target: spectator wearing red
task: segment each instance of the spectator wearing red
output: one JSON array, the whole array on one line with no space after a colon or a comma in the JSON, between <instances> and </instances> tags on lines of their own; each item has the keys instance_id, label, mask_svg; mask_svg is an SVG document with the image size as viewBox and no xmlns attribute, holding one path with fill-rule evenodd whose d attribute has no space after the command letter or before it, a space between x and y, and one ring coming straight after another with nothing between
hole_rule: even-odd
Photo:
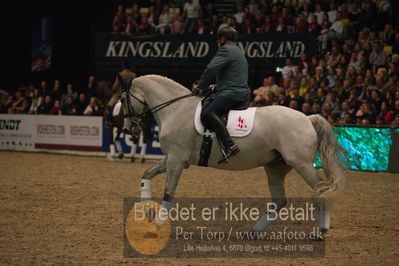
<instances>
[{"instance_id":1,"label":"spectator wearing red","mask_svg":"<svg viewBox=\"0 0 399 266\"><path fill-rule=\"evenodd\" d=\"M282 13L278 7L277 5L273 5L271 15L272 21L274 25L278 25L279 23L279 18L283 17L282 16Z\"/></svg>"},{"instance_id":2,"label":"spectator wearing red","mask_svg":"<svg viewBox=\"0 0 399 266\"><path fill-rule=\"evenodd\" d=\"M202 19L198 19L197 24L197 34L202 35L202 34L206 34L208 33L208 29L206 25L204 20Z\"/></svg>"},{"instance_id":3,"label":"spectator wearing red","mask_svg":"<svg viewBox=\"0 0 399 266\"><path fill-rule=\"evenodd\" d=\"M393 112L391 111L391 107L390 107L388 102L386 101L385 101L381 103L381 111L378 116L382 118L382 120L385 125L389 125L392 121L393 117Z\"/></svg>"},{"instance_id":4,"label":"spectator wearing red","mask_svg":"<svg viewBox=\"0 0 399 266\"><path fill-rule=\"evenodd\" d=\"M311 23L309 24L308 31L316 34L320 34L321 30L321 26L320 25L317 21L317 19L316 15L313 15L311 19Z\"/></svg>"},{"instance_id":5,"label":"spectator wearing red","mask_svg":"<svg viewBox=\"0 0 399 266\"><path fill-rule=\"evenodd\" d=\"M330 28L332 23L327 16L327 15L324 14L323 17L321 25L320 23L321 29L321 33L325 32L326 31ZM334 18L336 18L336 14L335 13Z\"/></svg>"},{"instance_id":6,"label":"spectator wearing red","mask_svg":"<svg viewBox=\"0 0 399 266\"><path fill-rule=\"evenodd\" d=\"M308 72L308 68L310 67L310 63L307 58L307 55L305 54L301 54L300 57L300 62L299 60L298 64L302 69L306 69L307 74Z\"/></svg>"},{"instance_id":7,"label":"spectator wearing red","mask_svg":"<svg viewBox=\"0 0 399 266\"><path fill-rule=\"evenodd\" d=\"M61 104L60 100L55 100L54 102L54 106L52 108L49 113L51 115L62 115L61 108Z\"/></svg>"},{"instance_id":8,"label":"spectator wearing red","mask_svg":"<svg viewBox=\"0 0 399 266\"><path fill-rule=\"evenodd\" d=\"M148 17L146 16L142 16L141 19L140 23L138 27L138 33L141 34L149 34L153 31L152 30L150 23L148 21Z\"/></svg>"},{"instance_id":9,"label":"spectator wearing red","mask_svg":"<svg viewBox=\"0 0 399 266\"><path fill-rule=\"evenodd\" d=\"M249 34L254 33L254 31L253 24L251 22L249 18L245 18L243 24L241 26L241 32L244 34Z\"/></svg>"},{"instance_id":10,"label":"spectator wearing red","mask_svg":"<svg viewBox=\"0 0 399 266\"><path fill-rule=\"evenodd\" d=\"M123 30L125 25L123 24L122 20L119 16L115 16L112 24L112 31L115 33L119 33Z\"/></svg>"},{"instance_id":11,"label":"spectator wearing red","mask_svg":"<svg viewBox=\"0 0 399 266\"><path fill-rule=\"evenodd\" d=\"M261 27L264 21L264 16L261 10L257 10L254 15L253 22L255 28Z\"/></svg>"},{"instance_id":12,"label":"spectator wearing red","mask_svg":"<svg viewBox=\"0 0 399 266\"><path fill-rule=\"evenodd\" d=\"M136 34L137 32L137 25L136 23L130 15L129 17L128 15L127 20L125 27L124 32L130 34Z\"/></svg>"},{"instance_id":13,"label":"spectator wearing red","mask_svg":"<svg viewBox=\"0 0 399 266\"><path fill-rule=\"evenodd\" d=\"M172 33L183 33L183 17L180 15L176 17L175 18L172 25Z\"/></svg>"},{"instance_id":14,"label":"spectator wearing red","mask_svg":"<svg viewBox=\"0 0 399 266\"><path fill-rule=\"evenodd\" d=\"M273 30L273 25L272 20L270 15L266 15L264 18L264 21L262 25L262 31L265 32L272 32Z\"/></svg>"},{"instance_id":15,"label":"spectator wearing red","mask_svg":"<svg viewBox=\"0 0 399 266\"><path fill-rule=\"evenodd\" d=\"M243 24L245 20L245 19L249 19L251 22L254 18L254 14L250 12L249 8L247 7L245 8L244 9L244 16L243 20L244 18Z\"/></svg>"},{"instance_id":16,"label":"spectator wearing red","mask_svg":"<svg viewBox=\"0 0 399 266\"><path fill-rule=\"evenodd\" d=\"M308 23L305 18L304 14L299 14L298 19L297 17L296 28L296 32L301 33L307 32L308 28Z\"/></svg>"}]
</instances>

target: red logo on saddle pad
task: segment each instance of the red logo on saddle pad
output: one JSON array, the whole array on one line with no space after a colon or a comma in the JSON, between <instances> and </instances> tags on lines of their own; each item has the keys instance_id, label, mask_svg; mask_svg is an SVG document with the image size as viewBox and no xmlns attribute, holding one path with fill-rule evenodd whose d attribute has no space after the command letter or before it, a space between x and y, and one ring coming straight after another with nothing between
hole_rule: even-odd
<instances>
[{"instance_id":1,"label":"red logo on saddle pad","mask_svg":"<svg viewBox=\"0 0 399 266\"><path fill-rule=\"evenodd\" d=\"M247 125L245 119L240 116L239 116L237 120L238 124L237 126L241 129L245 129L249 127Z\"/></svg>"}]
</instances>

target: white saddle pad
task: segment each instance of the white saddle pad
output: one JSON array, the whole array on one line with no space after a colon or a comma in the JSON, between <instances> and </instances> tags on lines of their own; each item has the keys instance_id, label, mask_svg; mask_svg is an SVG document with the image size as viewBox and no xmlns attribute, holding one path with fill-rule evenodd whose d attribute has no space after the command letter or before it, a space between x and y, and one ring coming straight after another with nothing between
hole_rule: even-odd
<instances>
[{"instance_id":1,"label":"white saddle pad","mask_svg":"<svg viewBox=\"0 0 399 266\"><path fill-rule=\"evenodd\" d=\"M118 101L114 106L112 113L113 113L113 116L118 116L120 112L121 106L122 106L121 101Z\"/></svg>"},{"instance_id":2,"label":"white saddle pad","mask_svg":"<svg viewBox=\"0 0 399 266\"><path fill-rule=\"evenodd\" d=\"M253 127L253 123L256 111L256 107L252 107L245 110L233 110L229 111L227 126L226 126L230 136L235 137L244 137L248 135L251 131ZM200 101L196 110L194 122L196 130L199 134L204 135L204 125L203 127L200 117L202 108L202 104ZM211 136L215 136L213 132Z\"/></svg>"}]
</instances>

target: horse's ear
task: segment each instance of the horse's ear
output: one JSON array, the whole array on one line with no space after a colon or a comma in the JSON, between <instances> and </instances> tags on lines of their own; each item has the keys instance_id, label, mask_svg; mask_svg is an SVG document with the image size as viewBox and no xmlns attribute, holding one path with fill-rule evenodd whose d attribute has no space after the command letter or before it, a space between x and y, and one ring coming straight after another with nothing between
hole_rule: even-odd
<instances>
[{"instance_id":1,"label":"horse's ear","mask_svg":"<svg viewBox=\"0 0 399 266\"><path fill-rule=\"evenodd\" d=\"M118 72L117 77L117 78L119 82L120 86L122 90L122 91L126 90L126 85L124 80L120 74Z\"/></svg>"}]
</instances>

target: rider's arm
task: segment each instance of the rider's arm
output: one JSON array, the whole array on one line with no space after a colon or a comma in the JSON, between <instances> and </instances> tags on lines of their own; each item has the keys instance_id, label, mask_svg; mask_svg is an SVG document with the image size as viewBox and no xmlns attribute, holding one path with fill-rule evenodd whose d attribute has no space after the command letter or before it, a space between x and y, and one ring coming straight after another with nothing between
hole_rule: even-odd
<instances>
[{"instance_id":1,"label":"rider's arm","mask_svg":"<svg viewBox=\"0 0 399 266\"><path fill-rule=\"evenodd\" d=\"M213 79L220 69L224 67L229 61L228 51L226 47L222 45L218 50L215 56L207 66L201 76L200 80L198 84L198 88L202 90L208 88L208 87L211 83Z\"/></svg>"}]
</instances>

